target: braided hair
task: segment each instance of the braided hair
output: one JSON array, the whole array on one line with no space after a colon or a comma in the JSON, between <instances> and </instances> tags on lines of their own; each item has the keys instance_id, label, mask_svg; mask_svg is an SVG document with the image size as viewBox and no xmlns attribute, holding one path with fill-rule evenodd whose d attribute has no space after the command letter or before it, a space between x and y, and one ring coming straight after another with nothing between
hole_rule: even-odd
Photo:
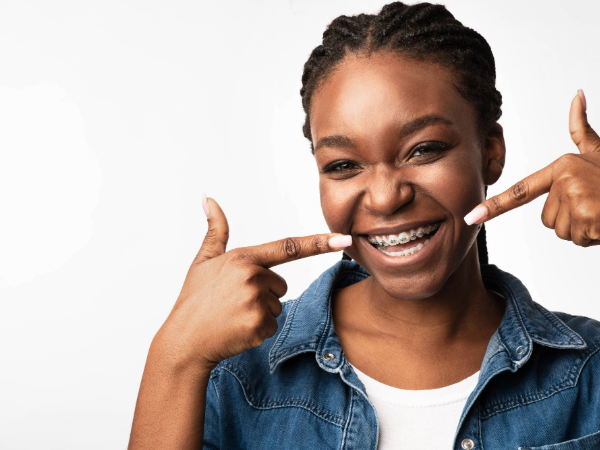
<instances>
[{"instance_id":1,"label":"braided hair","mask_svg":"<svg viewBox=\"0 0 600 450\"><path fill-rule=\"evenodd\" d=\"M302 103L306 116L303 128L304 135L311 143L311 148L314 153L310 127L310 110L312 94L324 83L327 76L348 54L368 54L379 51L395 52L410 59L437 63L450 69L453 75L454 86L462 97L474 106L478 119L478 129L482 137L501 116L502 97L495 87L496 76L495 61L490 47L485 39L475 31L463 25L443 6L426 3L407 5L401 2L396 2L385 5L377 15L363 14L352 16L339 16L331 22L323 34L322 44L314 49L304 66L301 91ZM488 264L485 228L483 224L477 237L480 264Z\"/></svg>"}]
</instances>

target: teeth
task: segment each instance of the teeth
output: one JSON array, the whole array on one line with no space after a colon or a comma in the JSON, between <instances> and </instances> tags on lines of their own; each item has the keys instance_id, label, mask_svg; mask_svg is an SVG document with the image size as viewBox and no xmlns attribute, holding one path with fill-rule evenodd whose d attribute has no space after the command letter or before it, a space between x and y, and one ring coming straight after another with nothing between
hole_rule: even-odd
<instances>
[{"instance_id":1,"label":"teeth","mask_svg":"<svg viewBox=\"0 0 600 450\"><path fill-rule=\"evenodd\" d=\"M399 252L389 252L385 250L385 246L381 245L376 248L387 255L396 257L407 256L411 255L416 253L426 246L428 244L427 243L431 240L427 239L423 243L419 243L418 245L406 250Z\"/></svg>"},{"instance_id":2,"label":"teeth","mask_svg":"<svg viewBox=\"0 0 600 450\"><path fill-rule=\"evenodd\" d=\"M387 246L407 243L408 241L423 237L426 233L427 235L438 228L438 224L430 225L425 228L420 226L415 232L414 228L407 232L403 232L397 235L381 236L377 236L369 237L368 241L379 246Z\"/></svg>"}]
</instances>

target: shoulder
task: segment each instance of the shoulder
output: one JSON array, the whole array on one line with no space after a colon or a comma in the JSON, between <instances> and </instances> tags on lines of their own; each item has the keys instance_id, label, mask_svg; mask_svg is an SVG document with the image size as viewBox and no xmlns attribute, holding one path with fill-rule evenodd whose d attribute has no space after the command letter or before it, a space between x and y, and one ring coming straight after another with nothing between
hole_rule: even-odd
<instances>
[{"instance_id":1,"label":"shoulder","mask_svg":"<svg viewBox=\"0 0 600 450\"><path fill-rule=\"evenodd\" d=\"M552 371L556 372L562 367L566 368L569 367L569 377L572 383L580 386L591 392L600 392L600 321L588 317L569 314L562 312L552 312L552 316L562 325L578 335L585 344L576 348L558 350L548 349L547 354L552 354L554 362ZM600 417L600 410L598 414Z\"/></svg>"}]
</instances>

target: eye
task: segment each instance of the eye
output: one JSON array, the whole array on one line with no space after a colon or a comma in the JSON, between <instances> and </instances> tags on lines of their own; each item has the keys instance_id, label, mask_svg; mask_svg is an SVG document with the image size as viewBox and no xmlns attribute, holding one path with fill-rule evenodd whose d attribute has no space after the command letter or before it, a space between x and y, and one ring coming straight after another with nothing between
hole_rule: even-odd
<instances>
[{"instance_id":1,"label":"eye","mask_svg":"<svg viewBox=\"0 0 600 450\"><path fill-rule=\"evenodd\" d=\"M323 172L328 173L340 174L350 172L354 170L359 169L358 165L350 161L344 160L340 161L336 161L329 164L323 169Z\"/></svg>"},{"instance_id":2,"label":"eye","mask_svg":"<svg viewBox=\"0 0 600 450\"><path fill-rule=\"evenodd\" d=\"M439 153L452 147L452 146L442 142L436 141L420 144L415 148L409 159L416 157L421 158L432 156Z\"/></svg>"}]
</instances>

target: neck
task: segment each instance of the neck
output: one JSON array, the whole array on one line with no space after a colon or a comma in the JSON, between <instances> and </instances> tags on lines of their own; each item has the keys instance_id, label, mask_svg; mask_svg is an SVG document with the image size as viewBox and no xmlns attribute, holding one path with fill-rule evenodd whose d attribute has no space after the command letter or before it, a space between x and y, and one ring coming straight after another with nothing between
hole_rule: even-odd
<instances>
[{"instance_id":1,"label":"neck","mask_svg":"<svg viewBox=\"0 0 600 450\"><path fill-rule=\"evenodd\" d=\"M373 277L369 277L360 287L363 291L361 297L369 300L361 302L365 316L368 320L370 329L394 339L422 346L435 346L439 348L450 345L467 337L472 343L474 338L481 338L487 342L499 324L503 314L504 302L497 296L488 292L483 284L475 245L456 271L450 276L442 288L429 298L409 300L395 298L386 293Z\"/></svg>"}]
</instances>

